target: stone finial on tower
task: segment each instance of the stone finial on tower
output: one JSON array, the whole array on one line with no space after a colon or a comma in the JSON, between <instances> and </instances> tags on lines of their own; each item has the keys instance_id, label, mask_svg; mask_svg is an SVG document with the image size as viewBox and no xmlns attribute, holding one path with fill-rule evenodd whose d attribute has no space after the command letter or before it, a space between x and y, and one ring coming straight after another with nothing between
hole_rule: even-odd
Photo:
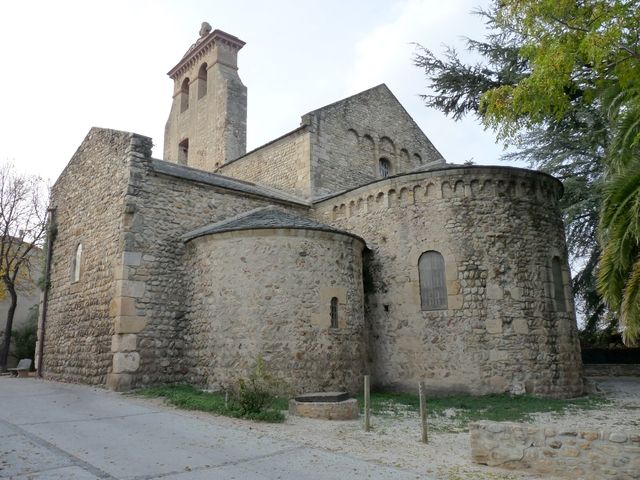
<instances>
[{"instance_id":1,"label":"stone finial on tower","mask_svg":"<svg viewBox=\"0 0 640 480\"><path fill-rule=\"evenodd\" d=\"M213 172L221 165L246 153L246 112L247 92L237 73L237 53L246 44L238 38L220 30L213 30L207 22L203 22L196 42L192 44L178 64L167 73L174 81L174 93L171 111L165 127L164 152L164 159L170 161Z\"/></svg>"},{"instance_id":2,"label":"stone finial on tower","mask_svg":"<svg viewBox=\"0 0 640 480\"><path fill-rule=\"evenodd\" d=\"M200 38L206 37L212 30L212 29L211 25L207 22L202 22L201 27L199 32Z\"/></svg>"}]
</instances>

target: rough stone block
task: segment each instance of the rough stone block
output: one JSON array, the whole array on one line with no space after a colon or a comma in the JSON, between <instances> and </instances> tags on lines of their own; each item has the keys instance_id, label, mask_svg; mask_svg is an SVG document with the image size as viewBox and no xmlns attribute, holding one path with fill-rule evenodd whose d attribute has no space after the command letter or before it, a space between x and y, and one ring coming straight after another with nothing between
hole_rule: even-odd
<instances>
[{"instance_id":1,"label":"rough stone block","mask_svg":"<svg viewBox=\"0 0 640 480\"><path fill-rule=\"evenodd\" d=\"M142 257L142 253L140 252L124 252L123 255L123 265L130 266L139 266L141 263Z\"/></svg>"},{"instance_id":2,"label":"rough stone block","mask_svg":"<svg viewBox=\"0 0 640 480\"><path fill-rule=\"evenodd\" d=\"M565 447L560 450L561 455L562 455L566 457L579 457L580 455L580 451L578 448L572 447Z\"/></svg>"},{"instance_id":3,"label":"rough stone block","mask_svg":"<svg viewBox=\"0 0 640 480\"><path fill-rule=\"evenodd\" d=\"M504 424L498 423L497 422L493 423L487 424L485 429L490 432L493 433L498 433L503 432L505 428Z\"/></svg>"},{"instance_id":4,"label":"rough stone block","mask_svg":"<svg viewBox=\"0 0 640 480\"><path fill-rule=\"evenodd\" d=\"M502 320L499 318L487 318L485 323L485 327L488 333L493 334L501 334L502 332Z\"/></svg>"},{"instance_id":5,"label":"rough stone block","mask_svg":"<svg viewBox=\"0 0 640 480\"><path fill-rule=\"evenodd\" d=\"M130 297L139 298L143 297L145 290L145 282L140 281L126 280L119 280L117 283L117 290L122 297Z\"/></svg>"},{"instance_id":6,"label":"rough stone block","mask_svg":"<svg viewBox=\"0 0 640 480\"><path fill-rule=\"evenodd\" d=\"M463 306L463 296L459 294L457 295L448 295L447 299L448 303L448 306L449 310L457 310L462 308Z\"/></svg>"},{"instance_id":7,"label":"rough stone block","mask_svg":"<svg viewBox=\"0 0 640 480\"><path fill-rule=\"evenodd\" d=\"M609 441L617 443L623 443L627 441L628 437L625 433L614 432L609 435Z\"/></svg>"},{"instance_id":8,"label":"rough stone block","mask_svg":"<svg viewBox=\"0 0 640 480\"><path fill-rule=\"evenodd\" d=\"M137 371L139 367L140 361L140 357L138 352L130 352L126 353L118 352L113 354L113 373L128 373Z\"/></svg>"},{"instance_id":9,"label":"rough stone block","mask_svg":"<svg viewBox=\"0 0 640 480\"><path fill-rule=\"evenodd\" d=\"M116 334L139 333L145 328L147 321L145 317L137 316L119 316L115 318L114 327Z\"/></svg>"},{"instance_id":10,"label":"rough stone block","mask_svg":"<svg viewBox=\"0 0 640 480\"><path fill-rule=\"evenodd\" d=\"M492 377L489 380L489 385L491 385L493 391L496 391L503 392L507 390L507 382L505 378L501 376L497 375Z\"/></svg>"},{"instance_id":11,"label":"rough stone block","mask_svg":"<svg viewBox=\"0 0 640 480\"><path fill-rule=\"evenodd\" d=\"M109 389L116 391L127 391L131 389L133 377L129 374L123 373L112 373L107 375L107 385Z\"/></svg>"},{"instance_id":12,"label":"rough stone block","mask_svg":"<svg viewBox=\"0 0 640 480\"><path fill-rule=\"evenodd\" d=\"M504 292L502 288L498 285L494 284L487 284L486 289L486 296L488 300L502 300L504 296Z\"/></svg>"},{"instance_id":13,"label":"rough stone block","mask_svg":"<svg viewBox=\"0 0 640 480\"><path fill-rule=\"evenodd\" d=\"M116 352L124 352L135 351L137 347L137 335L133 334L117 334L112 336L112 340L111 351L115 353Z\"/></svg>"},{"instance_id":14,"label":"rough stone block","mask_svg":"<svg viewBox=\"0 0 640 480\"><path fill-rule=\"evenodd\" d=\"M516 318L512 323L513 329L516 334L527 334L529 333L529 329L528 324L526 319L522 318Z\"/></svg>"},{"instance_id":15,"label":"rough stone block","mask_svg":"<svg viewBox=\"0 0 640 480\"><path fill-rule=\"evenodd\" d=\"M109 311L111 316L133 316L137 315L137 311L135 298L127 297L115 296L110 303L110 307Z\"/></svg>"}]
</instances>

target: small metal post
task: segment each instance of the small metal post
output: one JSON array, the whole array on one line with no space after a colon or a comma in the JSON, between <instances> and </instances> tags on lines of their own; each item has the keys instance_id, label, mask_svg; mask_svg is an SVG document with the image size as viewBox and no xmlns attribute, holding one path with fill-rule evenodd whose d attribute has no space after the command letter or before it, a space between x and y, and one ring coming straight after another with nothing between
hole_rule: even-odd
<instances>
[{"instance_id":1,"label":"small metal post","mask_svg":"<svg viewBox=\"0 0 640 480\"><path fill-rule=\"evenodd\" d=\"M421 439L422 443L428 443L427 426L427 402L424 382L419 382L419 400L420 406L421 428Z\"/></svg>"}]
</instances>

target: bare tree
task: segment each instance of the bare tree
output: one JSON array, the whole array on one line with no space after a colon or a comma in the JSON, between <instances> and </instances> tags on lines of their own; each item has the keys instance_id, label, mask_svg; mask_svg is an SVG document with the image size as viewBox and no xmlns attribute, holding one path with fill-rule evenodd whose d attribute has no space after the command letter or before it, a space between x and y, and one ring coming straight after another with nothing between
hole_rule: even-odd
<instances>
[{"instance_id":1,"label":"bare tree","mask_svg":"<svg viewBox=\"0 0 640 480\"><path fill-rule=\"evenodd\" d=\"M34 255L35 251L43 242L46 231L48 190L44 181L41 177L19 173L11 163L0 166L0 278L4 288L3 295L8 295L10 302L5 325L4 339L0 353L0 371L6 371L14 316L18 300L17 290L19 279L30 271L31 263L40 259L40 255Z\"/></svg>"}]
</instances>

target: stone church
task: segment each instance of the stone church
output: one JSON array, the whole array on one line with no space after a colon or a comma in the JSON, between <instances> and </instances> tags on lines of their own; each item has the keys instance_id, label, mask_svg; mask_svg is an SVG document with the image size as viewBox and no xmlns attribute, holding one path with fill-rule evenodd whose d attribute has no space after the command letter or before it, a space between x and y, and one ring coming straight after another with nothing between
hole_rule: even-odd
<instances>
[{"instance_id":1,"label":"stone church","mask_svg":"<svg viewBox=\"0 0 640 480\"><path fill-rule=\"evenodd\" d=\"M295 392L360 388L363 374L369 373L376 387L411 391L423 380L432 393L474 393L508 392L560 397L582 393L582 371L559 200L562 194L562 183L545 173L512 167L449 165L384 84L302 115L299 127L250 152L246 152L247 91L238 74L237 58L244 41L204 24L198 39L168 74L174 83L173 99L165 133L163 160L151 157L152 139L136 134L93 127L52 188L52 241L48 288L40 321L41 370L45 378L106 386L115 390L176 381L216 389L251 371L258 357Z\"/></svg>"}]
</instances>

